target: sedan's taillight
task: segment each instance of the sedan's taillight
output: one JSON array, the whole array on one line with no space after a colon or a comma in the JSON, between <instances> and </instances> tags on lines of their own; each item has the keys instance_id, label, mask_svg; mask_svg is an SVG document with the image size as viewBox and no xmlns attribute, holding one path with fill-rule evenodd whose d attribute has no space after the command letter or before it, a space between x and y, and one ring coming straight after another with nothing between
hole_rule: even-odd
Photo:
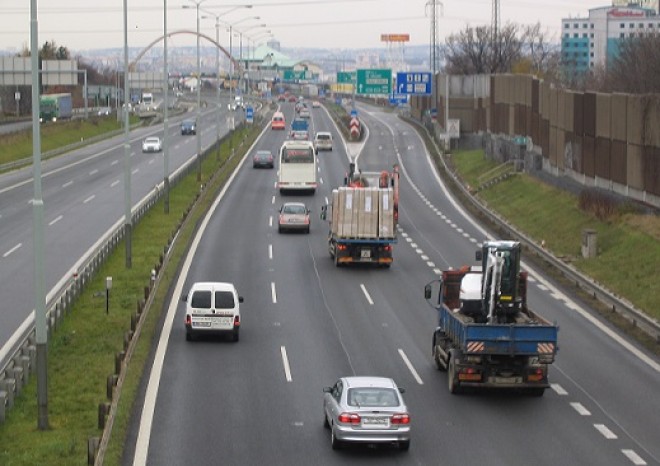
<instances>
[{"instance_id":1,"label":"sedan's taillight","mask_svg":"<svg viewBox=\"0 0 660 466\"><path fill-rule=\"evenodd\" d=\"M391 424L402 425L406 425L410 424L410 418L408 414L406 413L400 413L392 415L391 420Z\"/></svg>"},{"instance_id":2,"label":"sedan's taillight","mask_svg":"<svg viewBox=\"0 0 660 466\"><path fill-rule=\"evenodd\" d=\"M338 421L345 424L359 425L361 421L361 419L359 415L355 413L341 413L338 417Z\"/></svg>"}]
</instances>

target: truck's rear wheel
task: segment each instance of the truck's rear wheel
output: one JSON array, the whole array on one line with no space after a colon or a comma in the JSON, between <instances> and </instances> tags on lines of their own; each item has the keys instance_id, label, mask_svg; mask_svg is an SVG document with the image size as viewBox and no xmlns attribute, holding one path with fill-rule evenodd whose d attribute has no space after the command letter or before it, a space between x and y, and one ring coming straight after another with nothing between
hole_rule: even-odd
<instances>
[{"instance_id":1,"label":"truck's rear wheel","mask_svg":"<svg viewBox=\"0 0 660 466\"><path fill-rule=\"evenodd\" d=\"M442 371L446 371L447 367L443 364L442 360L442 356L440 352L439 346L436 343L433 348L433 357L437 370Z\"/></svg>"},{"instance_id":2,"label":"truck's rear wheel","mask_svg":"<svg viewBox=\"0 0 660 466\"><path fill-rule=\"evenodd\" d=\"M455 364L455 359L453 355L450 356L448 367L448 386L450 393L455 394L460 393L460 385L457 379Z\"/></svg>"}]
</instances>

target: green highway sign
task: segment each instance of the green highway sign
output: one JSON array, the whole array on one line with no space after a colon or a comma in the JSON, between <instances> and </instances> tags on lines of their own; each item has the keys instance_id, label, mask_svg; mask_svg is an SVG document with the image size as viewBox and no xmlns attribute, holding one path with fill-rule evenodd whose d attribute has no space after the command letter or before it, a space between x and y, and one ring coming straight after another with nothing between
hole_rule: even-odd
<instances>
[{"instance_id":1,"label":"green highway sign","mask_svg":"<svg viewBox=\"0 0 660 466\"><path fill-rule=\"evenodd\" d=\"M337 72L337 83L340 84L352 84L355 82L355 78L356 76L355 72Z\"/></svg>"},{"instance_id":2,"label":"green highway sign","mask_svg":"<svg viewBox=\"0 0 660 466\"><path fill-rule=\"evenodd\" d=\"M390 69L357 69L357 94L373 94L392 95L392 73Z\"/></svg>"},{"instance_id":3,"label":"green highway sign","mask_svg":"<svg viewBox=\"0 0 660 466\"><path fill-rule=\"evenodd\" d=\"M284 70L283 77L284 81L291 81L311 79L311 72L308 77L308 72L304 70L299 71L289 70Z\"/></svg>"}]
</instances>

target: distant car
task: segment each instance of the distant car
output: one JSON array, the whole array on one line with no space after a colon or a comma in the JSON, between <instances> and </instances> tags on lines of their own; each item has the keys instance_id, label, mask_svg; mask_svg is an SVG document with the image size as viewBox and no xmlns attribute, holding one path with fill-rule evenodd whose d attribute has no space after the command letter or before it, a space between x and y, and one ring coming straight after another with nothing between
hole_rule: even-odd
<instances>
[{"instance_id":1,"label":"distant car","mask_svg":"<svg viewBox=\"0 0 660 466\"><path fill-rule=\"evenodd\" d=\"M112 110L110 107L100 107L97 113L98 116L107 116L111 114Z\"/></svg>"},{"instance_id":2,"label":"distant car","mask_svg":"<svg viewBox=\"0 0 660 466\"><path fill-rule=\"evenodd\" d=\"M332 138L332 134L329 132L322 132L320 131L315 134L314 143L315 150L318 154L318 151L325 150L332 151L333 145Z\"/></svg>"},{"instance_id":3,"label":"distant car","mask_svg":"<svg viewBox=\"0 0 660 466\"><path fill-rule=\"evenodd\" d=\"M311 116L309 109L306 107L302 107L299 113L299 117L309 119Z\"/></svg>"},{"instance_id":4,"label":"distant car","mask_svg":"<svg viewBox=\"0 0 660 466\"><path fill-rule=\"evenodd\" d=\"M320 108L321 106L321 105L319 101L314 100L312 103L312 108Z\"/></svg>"},{"instance_id":5,"label":"distant car","mask_svg":"<svg viewBox=\"0 0 660 466\"><path fill-rule=\"evenodd\" d=\"M302 231L306 233L310 233L310 211L304 203L296 202L287 202L282 205L279 211L278 228L278 232L281 233L286 230Z\"/></svg>"},{"instance_id":6,"label":"distant car","mask_svg":"<svg viewBox=\"0 0 660 466\"><path fill-rule=\"evenodd\" d=\"M191 287L190 292L182 297L182 301L186 302L186 312L185 319L186 339L190 342L196 335L207 334L229 334L235 342L239 340L239 331L241 323L240 304L245 300L238 293L233 283L219 282L195 282Z\"/></svg>"},{"instance_id":7,"label":"distant car","mask_svg":"<svg viewBox=\"0 0 660 466\"><path fill-rule=\"evenodd\" d=\"M196 135L196 122L193 120L184 120L181 124L181 135Z\"/></svg>"},{"instance_id":8,"label":"distant car","mask_svg":"<svg viewBox=\"0 0 660 466\"><path fill-rule=\"evenodd\" d=\"M285 118L282 112L275 112L272 118L271 123L271 129L274 130L285 130L286 128L286 123Z\"/></svg>"},{"instance_id":9,"label":"distant car","mask_svg":"<svg viewBox=\"0 0 660 466\"><path fill-rule=\"evenodd\" d=\"M158 152L162 151L162 143L159 137L148 137L143 141L142 148L142 152Z\"/></svg>"},{"instance_id":10,"label":"distant car","mask_svg":"<svg viewBox=\"0 0 660 466\"><path fill-rule=\"evenodd\" d=\"M290 140L302 140L306 141L309 140L309 135L308 131L300 130L295 130L290 132L289 137Z\"/></svg>"},{"instance_id":11,"label":"distant car","mask_svg":"<svg viewBox=\"0 0 660 466\"><path fill-rule=\"evenodd\" d=\"M411 419L401 394L405 391L398 388L393 379L382 377L345 377L339 379L333 386L324 388L323 406L325 427L331 430L331 444L333 449L339 449L346 443L351 442L367 444L380 443L397 445L401 450L408 451L411 439Z\"/></svg>"},{"instance_id":12,"label":"distant car","mask_svg":"<svg viewBox=\"0 0 660 466\"><path fill-rule=\"evenodd\" d=\"M234 101L228 105L229 109L234 111L239 109L240 108L245 108L245 104L242 96L235 96Z\"/></svg>"},{"instance_id":13,"label":"distant car","mask_svg":"<svg viewBox=\"0 0 660 466\"><path fill-rule=\"evenodd\" d=\"M259 168L261 167L266 168L274 168L274 159L273 155L270 151L266 150L258 150L253 157L253 168Z\"/></svg>"},{"instance_id":14,"label":"distant car","mask_svg":"<svg viewBox=\"0 0 660 466\"><path fill-rule=\"evenodd\" d=\"M292 103L298 102L297 101L297 99L295 95L290 95L288 101Z\"/></svg>"},{"instance_id":15,"label":"distant car","mask_svg":"<svg viewBox=\"0 0 660 466\"><path fill-rule=\"evenodd\" d=\"M277 99L279 103L280 102L285 102L286 100L286 96L282 94L280 94Z\"/></svg>"}]
</instances>

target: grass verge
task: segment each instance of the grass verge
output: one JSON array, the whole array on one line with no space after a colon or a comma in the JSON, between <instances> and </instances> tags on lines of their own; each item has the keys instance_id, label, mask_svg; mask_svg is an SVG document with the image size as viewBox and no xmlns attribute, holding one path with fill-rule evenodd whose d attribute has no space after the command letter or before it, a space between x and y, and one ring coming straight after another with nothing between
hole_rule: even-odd
<instances>
[{"instance_id":1,"label":"grass verge","mask_svg":"<svg viewBox=\"0 0 660 466\"><path fill-rule=\"evenodd\" d=\"M86 120L78 119L52 124L42 124L41 130L42 154L46 152L96 136L118 130L123 127L121 122L117 122L115 117L97 117L93 116ZM10 162L14 162L32 156L32 129L25 131L20 131L0 136L0 165ZM131 125L138 121L137 117L131 116Z\"/></svg>"},{"instance_id":2,"label":"grass verge","mask_svg":"<svg viewBox=\"0 0 660 466\"><path fill-rule=\"evenodd\" d=\"M0 425L0 464L10 466L43 464L52 465L87 464L87 438L102 436L98 425L98 404L106 402L106 380L114 371L114 356L123 349L124 334L130 329L130 320L144 294L144 287L149 284L151 270L159 261L164 249L178 229L185 214L194 204L171 252L171 259L161 273L161 287L157 288L152 310L145 315L141 337L128 367L105 464L120 464L131 412L151 346L170 283L176 274L179 261L186 251L199 219L203 216L249 146L256 138L260 130L256 125L236 132L231 139L222 144L219 156L209 155L204 159L202 183L207 183L207 188L200 194L195 172L171 190L169 215L164 213L162 202L155 206L133 230L132 269L124 268L125 247L122 243L90 284L61 325L50 337L48 364L48 408L50 429L41 432L37 428L36 378L32 377L17 399L4 424ZM109 313L105 313L104 281L106 276L113 276ZM234 157L230 157L231 147L238 148Z\"/></svg>"}]
</instances>

